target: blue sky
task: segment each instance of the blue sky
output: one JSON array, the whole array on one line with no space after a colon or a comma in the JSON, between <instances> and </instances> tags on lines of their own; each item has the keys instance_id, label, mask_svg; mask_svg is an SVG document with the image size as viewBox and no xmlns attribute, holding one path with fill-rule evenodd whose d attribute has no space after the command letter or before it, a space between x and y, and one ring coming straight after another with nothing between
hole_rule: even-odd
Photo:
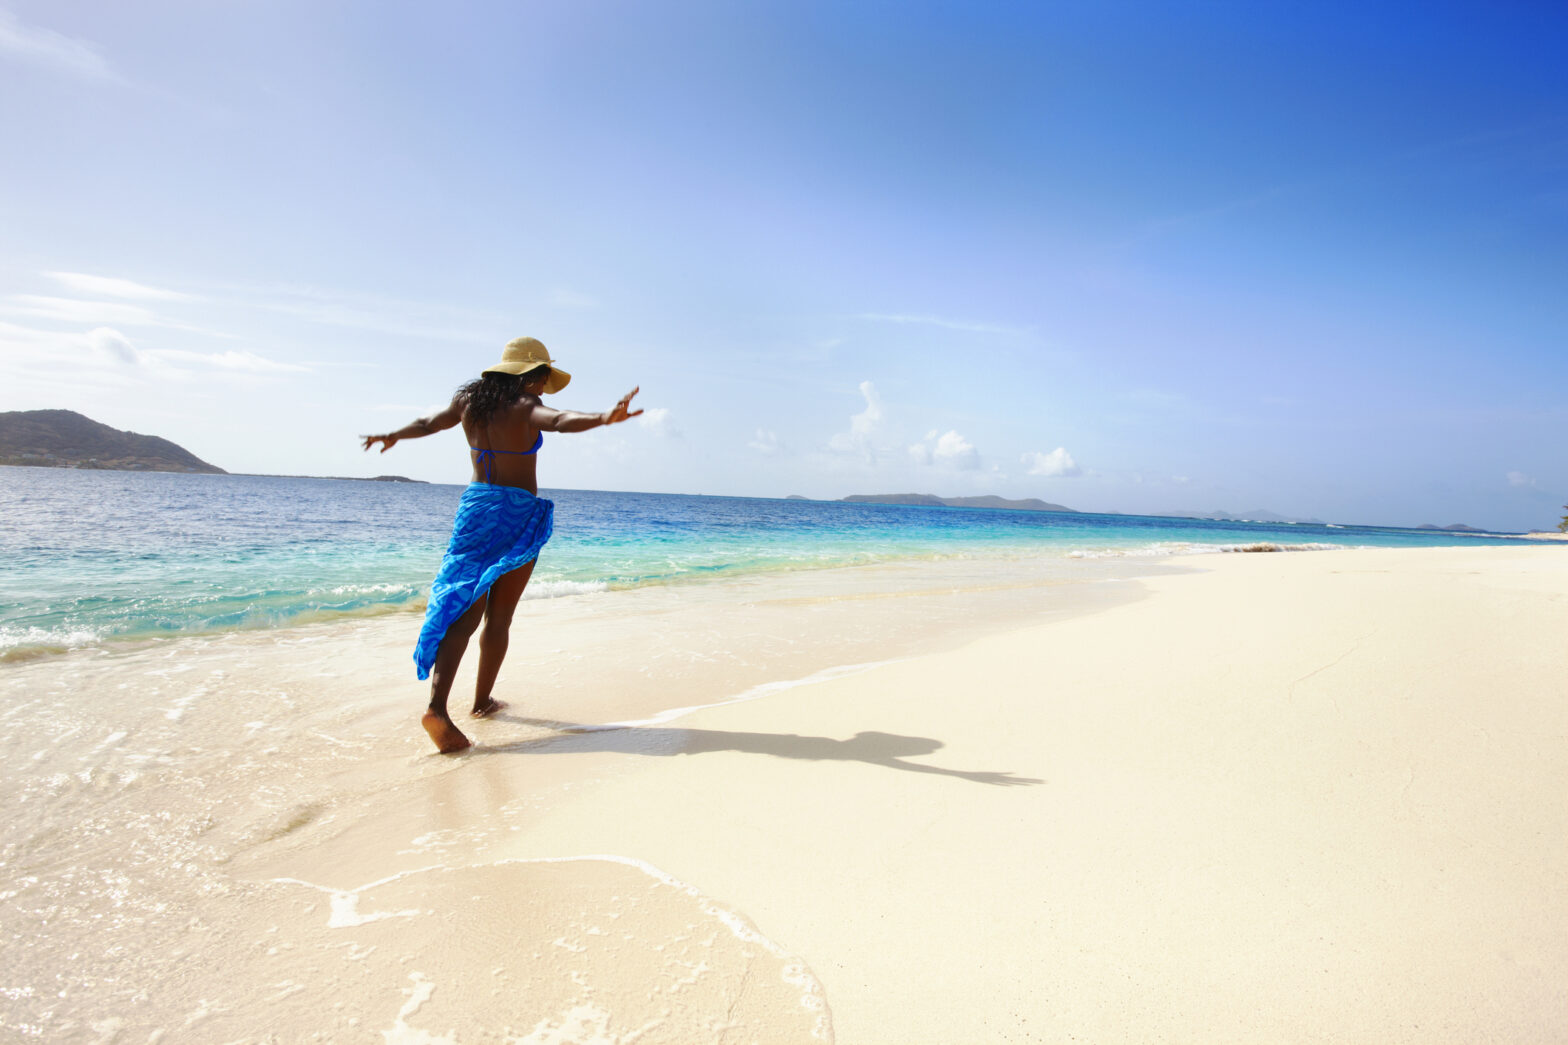
<instances>
[{"instance_id":1,"label":"blue sky","mask_svg":"<svg viewBox=\"0 0 1568 1045\"><path fill-rule=\"evenodd\" d=\"M520 333L541 337L576 378L558 405L598 411L638 383L649 414L633 425L551 440L540 465L545 486L778 496L904 491L1039 497L1081 509L1135 512L1257 508L1342 522L1551 527L1568 487L1568 11L1559 4L1051 3L388 3L0 0L0 410L59 407L174 440L227 470L464 480L463 441L452 432L367 458L354 439L433 409Z\"/></svg>"}]
</instances>

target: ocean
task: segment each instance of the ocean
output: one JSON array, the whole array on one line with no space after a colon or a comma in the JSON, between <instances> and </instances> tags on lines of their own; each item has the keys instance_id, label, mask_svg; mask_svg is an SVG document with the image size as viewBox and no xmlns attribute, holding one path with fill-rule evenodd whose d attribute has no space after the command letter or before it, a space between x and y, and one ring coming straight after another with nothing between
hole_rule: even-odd
<instances>
[{"instance_id":1,"label":"ocean","mask_svg":"<svg viewBox=\"0 0 1568 1045\"><path fill-rule=\"evenodd\" d=\"M441 557L462 486L287 477L153 473L0 467L0 661L122 642L238 630L282 628L321 621L419 610ZM526 597L553 598L629 589L688 585L781 572L939 559L1121 560L1266 547L1293 551L1355 547L1422 547L1504 542L1514 538L1374 527L1224 522L1156 517L902 506L802 500L543 489L556 505L555 535L542 556Z\"/></svg>"}]
</instances>

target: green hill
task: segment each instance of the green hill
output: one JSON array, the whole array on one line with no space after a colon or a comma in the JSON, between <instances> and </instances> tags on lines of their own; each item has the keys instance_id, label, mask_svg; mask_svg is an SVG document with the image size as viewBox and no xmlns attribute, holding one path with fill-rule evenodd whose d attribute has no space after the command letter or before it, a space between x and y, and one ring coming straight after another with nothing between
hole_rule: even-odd
<instances>
[{"instance_id":1,"label":"green hill","mask_svg":"<svg viewBox=\"0 0 1568 1045\"><path fill-rule=\"evenodd\" d=\"M0 412L0 465L12 465L122 470L227 474L223 470L206 462L165 438L118 430L69 410L41 410L33 411Z\"/></svg>"}]
</instances>

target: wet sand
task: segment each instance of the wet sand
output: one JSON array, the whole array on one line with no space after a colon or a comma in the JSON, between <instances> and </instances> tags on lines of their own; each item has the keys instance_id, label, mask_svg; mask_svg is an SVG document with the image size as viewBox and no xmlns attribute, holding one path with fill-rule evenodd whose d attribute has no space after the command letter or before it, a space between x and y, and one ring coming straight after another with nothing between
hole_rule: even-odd
<instances>
[{"instance_id":1,"label":"wet sand","mask_svg":"<svg viewBox=\"0 0 1568 1045\"><path fill-rule=\"evenodd\" d=\"M1557 548L1524 547L1204 556L1132 582L973 574L948 584L819 576L820 590L701 592L685 603L607 600L530 608L557 659L496 692L512 706L468 729L477 747L453 758L424 753L417 684L404 677L410 623L394 619L18 665L0 674L7 723L44 722L38 754L7 748L8 782L30 796L6 833L4 1026L63 1041L225 1040L552 1041L1544 1041L1564 1038L1568 991L1568 558ZM122 700L73 722L65 696L81 689ZM755 699L669 715L746 691Z\"/></svg>"}]
</instances>

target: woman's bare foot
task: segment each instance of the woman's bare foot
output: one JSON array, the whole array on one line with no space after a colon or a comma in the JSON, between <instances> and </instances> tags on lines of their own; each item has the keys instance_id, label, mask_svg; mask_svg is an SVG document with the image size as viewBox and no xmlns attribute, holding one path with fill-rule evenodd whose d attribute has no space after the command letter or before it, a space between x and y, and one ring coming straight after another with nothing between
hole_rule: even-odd
<instances>
[{"instance_id":1,"label":"woman's bare foot","mask_svg":"<svg viewBox=\"0 0 1568 1045\"><path fill-rule=\"evenodd\" d=\"M509 705L504 702L487 697L476 703L470 715L474 718L479 719L488 718Z\"/></svg>"},{"instance_id":2,"label":"woman's bare foot","mask_svg":"<svg viewBox=\"0 0 1568 1045\"><path fill-rule=\"evenodd\" d=\"M455 725L448 716L440 715L433 711L427 711L422 718L422 724L440 752L444 754L454 753L471 746L471 742Z\"/></svg>"}]
</instances>

